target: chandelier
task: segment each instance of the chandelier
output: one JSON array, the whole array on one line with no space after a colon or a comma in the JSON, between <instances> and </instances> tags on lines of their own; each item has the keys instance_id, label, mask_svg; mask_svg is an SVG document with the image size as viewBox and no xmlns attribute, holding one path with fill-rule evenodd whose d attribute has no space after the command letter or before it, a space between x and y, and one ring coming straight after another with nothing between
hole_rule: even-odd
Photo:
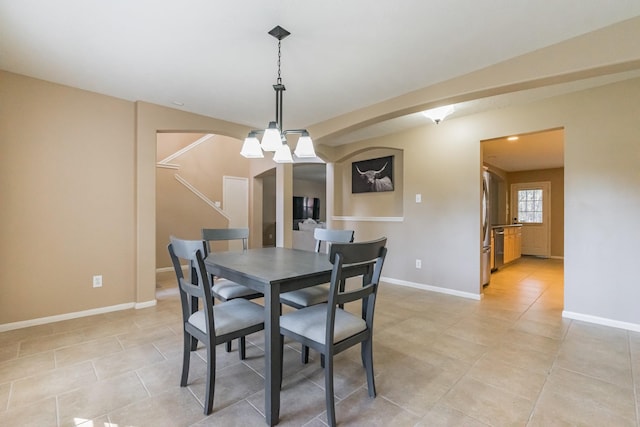
<instances>
[{"instance_id":1,"label":"chandelier","mask_svg":"<svg viewBox=\"0 0 640 427\"><path fill-rule=\"evenodd\" d=\"M424 111L422 113L424 116L432 120L435 124L439 124L446 117L455 111L454 105L448 105L446 106L439 107Z\"/></svg>"},{"instance_id":2,"label":"chandelier","mask_svg":"<svg viewBox=\"0 0 640 427\"><path fill-rule=\"evenodd\" d=\"M283 130L282 120L283 110L283 93L286 89L282 82L281 73L281 40L287 37L290 33L278 25L268 32L272 36L278 39L278 70L276 83L273 87L276 93L276 98L275 121L271 121L266 129L262 130L251 130L244 142L240 154L247 158L264 158L263 152L274 152L273 160L278 163L293 163L291 150L287 142L286 135L291 134L296 134L300 135L294 153L298 158L315 158L316 156L311 137L306 129ZM258 135L262 135L262 141L258 141Z\"/></svg>"}]
</instances>

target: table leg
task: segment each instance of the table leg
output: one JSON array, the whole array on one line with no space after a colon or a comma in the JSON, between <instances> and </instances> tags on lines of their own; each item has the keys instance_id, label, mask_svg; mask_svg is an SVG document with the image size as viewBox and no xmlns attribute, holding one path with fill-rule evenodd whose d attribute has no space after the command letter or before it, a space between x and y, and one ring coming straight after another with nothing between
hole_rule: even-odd
<instances>
[{"instance_id":1,"label":"table leg","mask_svg":"<svg viewBox=\"0 0 640 427\"><path fill-rule=\"evenodd\" d=\"M281 365L280 360L282 356L281 353L279 326L280 307L279 296L279 284L269 286L264 295L265 299L265 397L265 415L267 424L271 426L276 425L279 420L280 398L280 389Z\"/></svg>"}]
</instances>

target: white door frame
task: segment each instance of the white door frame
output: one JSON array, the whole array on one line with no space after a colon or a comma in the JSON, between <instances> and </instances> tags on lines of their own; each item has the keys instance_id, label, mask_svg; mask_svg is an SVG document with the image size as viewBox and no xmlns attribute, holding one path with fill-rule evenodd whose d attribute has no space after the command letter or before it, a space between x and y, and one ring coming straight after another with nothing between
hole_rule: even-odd
<instances>
[{"instance_id":1,"label":"white door frame","mask_svg":"<svg viewBox=\"0 0 640 427\"><path fill-rule=\"evenodd\" d=\"M248 178L244 177L223 176L223 209L225 213L229 218L229 228L249 228L249 198L248 194L249 182ZM238 241L238 247L241 249L241 245ZM237 249L230 245L230 249Z\"/></svg>"}]
</instances>

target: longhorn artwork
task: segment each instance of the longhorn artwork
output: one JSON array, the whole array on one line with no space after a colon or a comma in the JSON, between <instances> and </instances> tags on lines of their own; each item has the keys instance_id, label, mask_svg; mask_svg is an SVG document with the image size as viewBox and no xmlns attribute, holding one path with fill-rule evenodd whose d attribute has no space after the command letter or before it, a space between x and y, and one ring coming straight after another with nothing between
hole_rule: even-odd
<instances>
[{"instance_id":1,"label":"longhorn artwork","mask_svg":"<svg viewBox=\"0 0 640 427\"><path fill-rule=\"evenodd\" d=\"M394 191L393 178L393 156L388 156L379 158L355 162L352 163L352 193L379 192Z\"/></svg>"}]
</instances>

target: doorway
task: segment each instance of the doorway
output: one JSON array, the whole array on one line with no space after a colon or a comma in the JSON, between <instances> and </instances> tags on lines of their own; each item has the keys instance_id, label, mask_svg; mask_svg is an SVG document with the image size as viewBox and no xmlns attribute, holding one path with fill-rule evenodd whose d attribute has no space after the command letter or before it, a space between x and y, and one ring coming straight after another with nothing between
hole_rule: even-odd
<instances>
[{"instance_id":1,"label":"doorway","mask_svg":"<svg viewBox=\"0 0 640 427\"><path fill-rule=\"evenodd\" d=\"M492 181L490 203L492 226L512 225L514 221L522 224L522 252L525 256L493 273L489 287L485 288L485 292L491 289L491 284L500 284L499 276L509 277L498 273L513 266L513 272L524 266L531 265L532 256L556 260L553 267L561 269L564 256L564 128L557 128L516 135L509 135L481 141L483 165L496 177ZM521 194L524 203L521 210L518 199Z\"/></svg>"},{"instance_id":2,"label":"doorway","mask_svg":"<svg viewBox=\"0 0 640 427\"><path fill-rule=\"evenodd\" d=\"M551 225L550 206L551 182L540 182L538 183L521 183L511 184L511 212L515 215L512 222L522 224L521 249L521 254L526 255L540 256L546 258L550 257L550 235Z\"/></svg>"},{"instance_id":3,"label":"doorway","mask_svg":"<svg viewBox=\"0 0 640 427\"><path fill-rule=\"evenodd\" d=\"M524 190L529 186L534 190L540 188L540 183L549 183L544 205L548 210L545 225L549 225L546 231L547 241L543 250L539 249L532 250L531 254L560 259L564 259L564 128L556 128L515 135L510 135L481 141L483 165L497 178L493 180L490 203L492 226L513 224L514 218L518 218L517 203L513 202L511 191L513 184Z\"/></svg>"}]
</instances>

